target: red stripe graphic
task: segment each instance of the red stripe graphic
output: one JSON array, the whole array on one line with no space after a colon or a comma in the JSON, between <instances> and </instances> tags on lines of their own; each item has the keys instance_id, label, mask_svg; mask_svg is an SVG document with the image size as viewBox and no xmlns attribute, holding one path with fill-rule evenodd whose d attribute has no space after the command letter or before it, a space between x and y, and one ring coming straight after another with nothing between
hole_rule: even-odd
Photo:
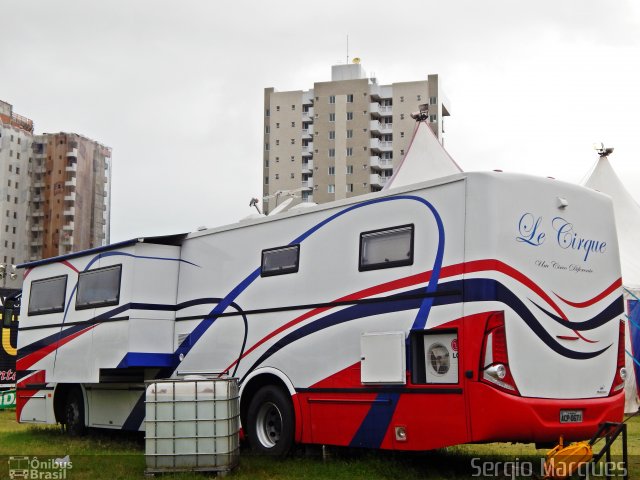
<instances>
[{"instance_id":1,"label":"red stripe graphic","mask_svg":"<svg viewBox=\"0 0 640 480\"><path fill-rule=\"evenodd\" d=\"M574 302L567 300L559 295L555 294L560 300L569 305L576 308L584 308L592 305L598 302L606 297L617 289L622 286L622 280L621 278L617 280L610 286L601 293L589 300L582 302Z\"/></svg>"},{"instance_id":2,"label":"red stripe graphic","mask_svg":"<svg viewBox=\"0 0 640 480\"><path fill-rule=\"evenodd\" d=\"M466 273L474 273L484 271L497 271L510 277L524 285L546 301L561 318L568 322L568 318L556 303L533 281L512 267L498 260L492 259L485 259L447 266L441 269L440 279L460 275ZM429 281L432 271L427 271L365 289L337 299L332 302L339 302L357 300L371 296L411 286ZM231 370L237 363L269 340L292 327L310 318L336 307L328 306L314 309L292 320L273 331L246 350L242 356L227 367L223 373ZM598 343L584 337L578 332L573 332L588 343Z\"/></svg>"},{"instance_id":3,"label":"red stripe graphic","mask_svg":"<svg viewBox=\"0 0 640 480\"><path fill-rule=\"evenodd\" d=\"M56 341L16 361L16 370L26 370L34 364L55 350L74 339L96 327L96 325L93 325L86 328L64 338Z\"/></svg>"}]
</instances>

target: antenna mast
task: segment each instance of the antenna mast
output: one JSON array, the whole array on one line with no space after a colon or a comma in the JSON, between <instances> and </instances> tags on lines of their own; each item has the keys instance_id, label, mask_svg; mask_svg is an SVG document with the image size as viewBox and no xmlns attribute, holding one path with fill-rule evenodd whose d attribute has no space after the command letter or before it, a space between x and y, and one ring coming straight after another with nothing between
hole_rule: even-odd
<instances>
[{"instance_id":1,"label":"antenna mast","mask_svg":"<svg viewBox=\"0 0 640 480\"><path fill-rule=\"evenodd\" d=\"M347 33L346 40L346 62L348 65L349 61L349 37Z\"/></svg>"}]
</instances>

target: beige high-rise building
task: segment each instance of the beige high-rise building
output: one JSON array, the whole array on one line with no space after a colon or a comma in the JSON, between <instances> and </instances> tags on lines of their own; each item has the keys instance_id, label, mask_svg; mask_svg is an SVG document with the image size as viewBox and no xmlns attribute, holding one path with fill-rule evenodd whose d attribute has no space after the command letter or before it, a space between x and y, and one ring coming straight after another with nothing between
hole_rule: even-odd
<instances>
[{"instance_id":1,"label":"beige high-rise building","mask_svg":"<svg viewBox=\"0 0 640 480\"><path fill-rule=\"evenodd\" d=\"M31 200L28 213L30 237L29 248L29 260L36 260L109 244L111 165L111 149L78 134L60 132L62 133L35 135L32 149L31 176Z\"/></svg>"},{"instance_id":2,"label":"beige high-rise building","mask_svg":"<svg viewBox=\"0 0 640 480\"><path fill-rule=\"evenodd\" d=\"M376 78L368 78L359 63L332 66L332 81L315 83L313 89L305 91L276 92L274 88L266 88L264 98L263 193L265 214L272 210L290 194L295 194L296 202L310 202L321 203L350 197L382 189L407 150L416 124L409 114L418 110L420 105L428 104L430 125L441 143L443 136L443 117L450 115L448 101L442 92L437 75L429 75L426 80L379 85Z\"/></svg>"}]
</instances>

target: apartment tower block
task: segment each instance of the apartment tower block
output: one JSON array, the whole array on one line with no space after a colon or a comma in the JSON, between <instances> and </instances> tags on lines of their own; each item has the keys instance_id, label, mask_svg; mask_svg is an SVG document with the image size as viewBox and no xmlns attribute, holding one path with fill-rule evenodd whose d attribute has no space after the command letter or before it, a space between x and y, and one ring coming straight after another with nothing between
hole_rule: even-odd
<instances>
[{"instance_id":1,"label":"apartment tower block","mask_svg":"<svg viewBox=\"0 0 640 480\"><path fill-rule=\"evenodd\" d=\"M426 80L379 85L375 78L368 78L359 63L332 66L332 80L328 82L316 82L312 90L277 92L272 88L265 88L264 102L263 209L267 214L288 196L293 195L296 201L321 203L350 197L382 189L407 150L416 123L409 115L419 109L419 105L428 104L430 126L441 142L443 135L443 117L449 115L448 102L440 88L438 75L429 75Z\"/></svg>"}]
</instances>

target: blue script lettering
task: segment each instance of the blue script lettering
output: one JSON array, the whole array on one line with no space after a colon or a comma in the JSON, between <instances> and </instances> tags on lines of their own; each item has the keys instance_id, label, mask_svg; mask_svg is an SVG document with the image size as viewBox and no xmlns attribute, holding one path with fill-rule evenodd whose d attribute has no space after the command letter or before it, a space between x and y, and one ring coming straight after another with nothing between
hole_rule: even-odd
<instances>
[{"instance_id":1,"label":"blue script lettering","mask_svg":"<svg viewBox=\"0 0 640 480\"><path fill-rule=\"evenodd\" d=\"M604 242L580 237L574 230L573 224L561 217L555 217L552 221L552 225L557 234L556 238L559 246L564 249L583 250L584 252L584 256L583 260L586 261L591 252L598 253L605 253L607 244Z\"/></svg>"},{"instance_id":2,"label":"blue script lettering","mask_svg":"<svg viewBox=\"0 0 640 480\"><path fill-rule=\"evenodd\" d=\"M544 243L546 236L544 232L539 232L539 227L543 217L536 218L532 213L525 213L521 218L518 225L520 236L516 237L517 241L526 243L535 246L539 246Z\"/></svg>"}]
</instances>

